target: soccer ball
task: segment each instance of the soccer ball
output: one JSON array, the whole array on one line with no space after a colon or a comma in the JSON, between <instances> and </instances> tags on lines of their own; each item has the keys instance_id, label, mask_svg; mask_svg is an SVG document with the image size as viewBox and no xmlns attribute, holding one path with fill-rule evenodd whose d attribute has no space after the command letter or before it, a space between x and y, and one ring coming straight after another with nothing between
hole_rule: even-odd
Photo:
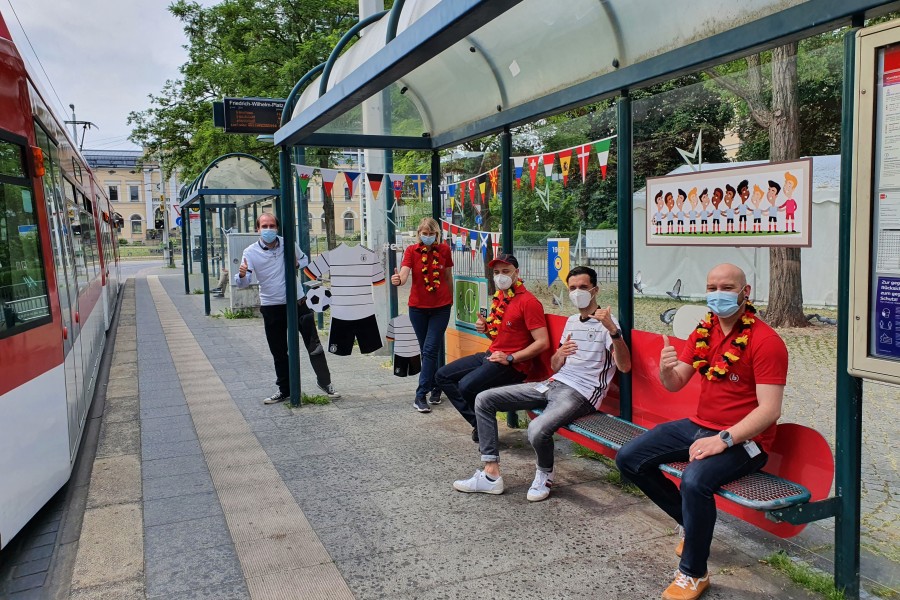
<instances>
[{"instance_id":1,"label":"soccer ball","mask_svg":"<svg viewBox=\"0 0 900 600\"><path fill-rule=\"evenodd\" d=\"M307 304L314 312L321 313L328 309L331 304L331 299L332 295L329 289L322 286L311 289L307 293Z\"/></svg>"}]
</instances>

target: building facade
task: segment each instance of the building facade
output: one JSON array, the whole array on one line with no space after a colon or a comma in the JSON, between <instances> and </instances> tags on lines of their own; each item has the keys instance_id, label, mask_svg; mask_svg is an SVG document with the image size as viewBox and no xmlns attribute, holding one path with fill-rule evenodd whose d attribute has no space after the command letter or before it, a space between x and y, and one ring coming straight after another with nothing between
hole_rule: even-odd
<instances>
[{"instance_id":1,"label":"building facade","mask_svg":"<svg viewBox=\"0 0 900 600\"><path fill-rule=\"evenodd\" d=\"M140 150L84 150L83 155L92 169L98 183L106 193L112 203L114 210L123 218L123 224L116 234L129 243L144 243L153 244L161 242L166 220L164 213L170 202L177 199L180 184L176 172L164 182L159 161L144 159L144 152ZM169 228L176 227L170 217Z\"/></svg>"}]
</instances>

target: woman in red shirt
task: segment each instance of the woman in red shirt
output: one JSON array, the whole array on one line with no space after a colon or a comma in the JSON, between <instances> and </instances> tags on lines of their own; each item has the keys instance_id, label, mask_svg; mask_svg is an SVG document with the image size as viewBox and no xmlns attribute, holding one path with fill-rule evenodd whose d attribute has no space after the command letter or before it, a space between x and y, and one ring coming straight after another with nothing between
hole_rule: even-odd
<instances>
[{"instance_id":1,"label":"woman in red shirt","mask_svg":"<svg viewBox=\"0 0 900 600\"><path fill-rule=\"evenodd\" d=\"M449 245L441 243L441 230L435 219L428 217L421 220L417 232L419 243L406 248L400 269L391 277L391 283L396 286L404 285L412 273L412 280L409 301L409 316L421 350L422 364L413 407L420 412L426 413L431 411L430 404L440 404L440 391L435 385L434 376L438 366L438 355L449 320L453 299L452 258ZM426 400L426 395L430 392L431 396Z\"/></svg>"}]
</instances>

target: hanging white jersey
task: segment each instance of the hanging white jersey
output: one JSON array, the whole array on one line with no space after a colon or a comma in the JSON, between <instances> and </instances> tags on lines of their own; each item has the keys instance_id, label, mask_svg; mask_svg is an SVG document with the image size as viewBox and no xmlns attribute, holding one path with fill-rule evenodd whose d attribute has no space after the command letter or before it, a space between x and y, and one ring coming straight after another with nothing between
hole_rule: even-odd
<instances>
[{"instance_id":1,"label":"hanging white jersey","mask_svg":"<svg viewBox=\"0 0 900 600\"><path fill-rule=\"evenodd\" d=\"M373 285L383 285L385 281L385 272L377 254L364 246L348 246L342 243L334 249L321 254L304 270L311 279L318 279L330 273L331 309L332 318L348 321L354 321L375 315L375 310L372 289Z\"/></svg>"},{"instance_id":2,"label":"hanging white jersey","mask_svg":"<svg viewBox=\"0 0 900 600\"><path fill-rule=\"evenodd\" d=\"M406 357L413 357L421 354L419 344L409 316L405 314L392 318L388 325L386 339L394 342L394 352L395 356Z\"/></svg>"}]
</instances>

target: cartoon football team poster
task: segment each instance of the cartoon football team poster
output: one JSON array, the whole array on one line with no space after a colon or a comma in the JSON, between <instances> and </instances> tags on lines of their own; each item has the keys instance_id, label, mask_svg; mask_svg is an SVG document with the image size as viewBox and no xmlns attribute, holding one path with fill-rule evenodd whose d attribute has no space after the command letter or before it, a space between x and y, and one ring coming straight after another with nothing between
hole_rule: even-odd
<instances>
[{"instance_id":1,"label":"cartoon football team poster","mask_svg":"<svg viewBox=\"0 0 900 600\"><path fill-rule=\"evenodd\" d=\"M806 159L667 176L647 179L647 245L756 246L810 247L811 214L812 160Z\"/></svg>"}]
</instances>

